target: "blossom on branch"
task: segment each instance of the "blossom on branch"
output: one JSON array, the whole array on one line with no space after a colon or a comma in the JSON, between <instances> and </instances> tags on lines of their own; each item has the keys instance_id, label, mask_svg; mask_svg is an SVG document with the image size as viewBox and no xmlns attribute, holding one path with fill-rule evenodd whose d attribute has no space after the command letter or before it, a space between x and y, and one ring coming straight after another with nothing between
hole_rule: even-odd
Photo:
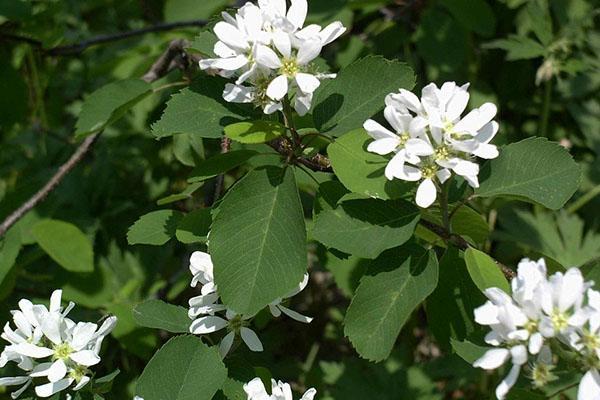
<instances>
[{"instance_id":1,"label":"blossom on branch","mask_svg":"<svg viewBox=\"0 0 600 400\"><path fill-rule=\"evenodd\" d=\"M279 381L271 380L271 395L268 394L263 382L260 378L255 378L242 387L248 396L248 400L293 400L292 390L289 384ZM314 396L316 395L316 390L313 388L309 388L299 400L314 400Z\"/></svg>"}]
</instances>

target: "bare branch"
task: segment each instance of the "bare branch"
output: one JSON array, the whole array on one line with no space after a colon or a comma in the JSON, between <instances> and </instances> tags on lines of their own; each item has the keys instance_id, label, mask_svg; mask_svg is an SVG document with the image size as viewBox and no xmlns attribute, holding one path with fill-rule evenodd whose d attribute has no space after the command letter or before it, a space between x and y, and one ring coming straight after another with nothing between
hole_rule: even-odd
<instances>
[{"instance_id":1,"label":"bare branch","mask_svg":"<svg viewBox=\"0 0 600 400\"><path fill-rule=\"evenodd\" d=\"M162 23L143 28L112 34L101 35L76 43L45 49L42 42L36 39L20 35L7 33L0 33L0 39L29 43L37 48L44 54L50 56L73 56L78 55L88 48L99 45L118 41L133 37L140 36L149 33L161 32L173 30L181 28L192 27L202 27L208 22L204 20L192 20L187 21L168 23Z\"/></svg>"},{"instance_id":2,"label":"bare branch","mask_svg":"<svg viewBox=\"0 0 600 400\"><path fill-rule=\"evenodd\" d=\"M142 78L145 82L153 82L166 75L171 71L175 69L186 71L193 65L197 65L198 61L195 56L189 55L185 50L189 44L188 40L180 39L172 40L167 49L156 61Z\"/></svg>"}]
</instances>

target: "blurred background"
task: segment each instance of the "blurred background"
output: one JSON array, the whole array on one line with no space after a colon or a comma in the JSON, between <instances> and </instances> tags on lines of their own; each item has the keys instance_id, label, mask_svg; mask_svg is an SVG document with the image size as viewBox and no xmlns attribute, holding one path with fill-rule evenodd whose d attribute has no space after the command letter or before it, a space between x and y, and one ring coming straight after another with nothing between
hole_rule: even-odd
<instances>
[{"instance_id":1,"label":"blurred background","mask_svg":"<svg viewBox=\"0 0 600 400\"><path fill-rule=\"evenodd\" d=\"M567 147L586 172L578 193L565 209L554 213L505 201L483 201L475 206L486 217L481 238L495 259L512 266L523 256L544 256L557 265L582 266L590 272L600 259L600 1L584 0L309 0L309 21L323 24L340 19L349 31L322 54L331 70L343 68L364 55L377 54L409 63L417 74L417 90L429 82L471 82L471 108L490 100L499 106L500 133L494 141L498 145L542 135ZM6 321L21 297L45 302L54 288L64 289L64 299L78 304L72 315L91 322L110 312L119 317L119 325L103 348L103 363L96 368L98 376L121 370L107 399L131 399L136 379L154 352L169 338L168 334L137 326L131 311L135 304L153 297L184 306L195 292L189 288L188 259L193 250L205 250L202 244L186 244L171 240L164 246L128 245L127 230L140 216L168 203L185 212L209 206L215 183L214 179L181 198L158 201L186 189L188 175L198 162L220 151L220 142L182 134L158 141L151 133L151 125L158 120L174 88L145 99L116 124L109 126L87 155L46 200L16 224L0 243L0 321ZM174 39L195 40L205 23L221 10L245 3L225 0L1 0L0 5L0 221L36 192L76 150L75 122L85 96L111 81L141 77ZM294 389L317 387L319 399L484 399L499 380L474 369L451 352L448 343L437 342L422 312L417 312L406 327L391 358L377 365L361 360L343 336L342 317L364 268L364 261L328 255L320 244L310 244L311 284L293 300L292 308L318 318L307 327L285 318L273 323L266 312L255 319L255 328L268 347L264 353L252 354L241 346L227 363L231 373L239 375L239 380L270 376L294 382ZM93 245L92 268L80 269L75 262L57 263L39 244L31 230L40 220L49 218L67 222L79 228ZM311 213L316 184L304 174L298 174L308 217ZM158 82L165 85L182 79L176 70ZM226 187L245 172L241 170L225 178ZM237 390L218 398L245 399ZM473 298L475 306L484 300ZM0 376L11 376L7 369Z\"/></svg>"}]
</instances>

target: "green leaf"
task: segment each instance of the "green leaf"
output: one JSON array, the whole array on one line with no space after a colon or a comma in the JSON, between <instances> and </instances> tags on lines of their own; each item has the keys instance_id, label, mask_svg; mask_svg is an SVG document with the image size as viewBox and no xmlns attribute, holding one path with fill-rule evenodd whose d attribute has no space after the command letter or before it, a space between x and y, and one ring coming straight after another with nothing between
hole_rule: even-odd
<instances>
[{"instance_id":1,"label":"green leaf","mask_svg":"<svg viewBox=\"0 0 600 400\"><path fill-rule=\"evenodd\" d=\"M212 224L209 247L214 265L215 281L224 304L241 314L251 315L257 312L276 299L290 292L301 281L307 265L306 242L306 232L303 211L294 175L294 170L290 168L282 169L274 167L269 167L251 171L227 193L219 207L219 211Z\"/></svg>"},{"instance_id":2,"label":"green leaf","mask_svg":"<svg viewBox=\"0 0 600 400\"><path fill-rule=\"evenodd\" d=\"M103 129L108 125L120 118L131 108L153 92L151 85L142 80L136 79L130 79L111 83L100 88L87 97L83 105L76 124L76 136L82 136L97 132Z\"/></svg>"},{"instance_id":3,"label":"green leaf","mask_svg":"<svg viewBox=\"0 0 600 400\"><path fill-rule=\"evenodd\" d=\"M402 247L391 250L383 254L371 264L367 275L363 277L347 312L345 319L345 334L350 340L357 351L362 357L374 361L380 361L388 357L402 328L412 313L419 305L437 287L438 277L438 266L435 254L413 244L408 244Z\"/></svg>"},{"instance_id":4,"label":"green leaf","mask_svg":"<svg viewBox=\"0 0 600 400\"><path fill-rule=\"evenodd\" d=\"M484 48L495 49L502 49L507 51L506 59L510 61L537 58L546 55L546 48L538 42L530 38L523 36L512 35L505 39L500 39L489 42L483 45Z\"/></svg>"},{"instance_id":5,"label":"green leaf","mask_svg":"<svg viewBox=\"0 0 600 400\"><path fill-rule=\"evenodd\" d=\"M316 95L313 117L317 129L321 132L326 132L333 136L340 136L362 127L363 123L384 108L386 95L392 92L396 92L401 88L411 90L415 84L415 76L411 68L400 62L387 60L379 56L370 56L357 61L341 71L336 78L325 85Z\"/></svg>"},{"instance_id":6,"label":"green leaf","mask_svg":"<svg viewBox=\"0 0 600 400\"><path fill-rule=\"evenodd\" d=\"M176 239L185 244L198 243L205 243L208 239L208 235L212 221L211 209L207 208L203 209L199 209L192 212L183 217L176 230Z\"/></svg>"},{"instance_id":7,"label":"green leaf","mask_svg":"<svg viewBox=\"0 0 600 400\"><path fill-rule=\"evenodd\" d=\"M16 260L20 252L22 246L21 241L21 231L13 228L8 231L3 238L0 239L0 284L2 284L12 270Z\"/></svg>"},{"instance_id":8,"label":"green leaf","mask_svg":"<svg viewBox=\"0 0 600 400\"><path fill-rule=\"evenodd\" d=\"M226 102L222 97L223 90L227 81L218 77L201 76L193 82L191 86L172 96L160 120L153 124L152 129L153 135L159 138L171 136L180 133L187 133L206 138L221 138L225 126L246 119L252 115L252 110L250 105L231 103Z\"/></svg>"},{"instance_id":9,"label":"green leaf","mask_svg":"<svg viewBox=\"0 0 600 400\"><path fill-rule=\"evenodd\" d=\"M556 143L548 141L544 138L529 138L522 141L508 145L502 149L499 157L486 163L480 173L481 186L475 191L477 197L513 196L526 201L537 203L554 210L560 209L572 196L579 186L581 179L581 170L566 149Z\"/></svg>"},{"instance_id":10,"label":"green leaf","mask_svg":"<svg viewBox=\"0 0 600 400\"><path fill-rule=\"evenodd\" d=\"M188 185L185 190L179 193L173 194L163 198L159 199L156 203L160 206L169 204L188 199L192 198L193 194L199 189L203 186L204 182L196 182Z\"/></svg>"},{"instance_id":11,"label":"green leaf","mask_svg":"<svg viewBox=\"0 0 600 400\"><path fill-rule=\"evenodd\" d=\"M169 332L178 333L185 333L189 332L189 328L191 321L188 316L187 309L183 307L169 304L160 300L152 299L137 305L133 310L133 315L136 323L141 326L146 327L165 330Z\"/></svg>"},{"instance_id":12,"label":"green leaf","mask_svg":"<svg viewBox=\"0 0 600 400\"><path fill-rule=\"evenodd\" d=\"M137 383L136 394L146 400L210 400L223 385L227 377L227 370L221 359L217 348L205 346L199 338L191 336L179 336L170 340L154 355L145 368Z\"/></svg>"},{"instance_id":13,"label":"green leaf","mask_svg":"<svg viewBox=\"0 0 600 400\"><path fill-rule=\"evenodd\" d=\"M487 254L473 248L468 248L465 252L464 256L468 272L476 286L483 292L487 289L493 287L499 288L507 293L511 292L510 286L504 275L494 260L489 256Z\"/></svg>"},{"instance_id":14,"label":"green leaf","mask_svg":"<svg viewBox=\"0 0 600 400\"><path fill-rule=\"evenodd\" d=\"M496 26L496 22L492 8L485 0L444 0L440 3L449 10L453 17L457 19L465 28L484 36L489 36L493 34Z\"/></svg>"},{"instance_id":15,"label":"green leaf","mask_svg":"<svg viewBox=\"0 0 600 400\"><path fill-rule=\"evenodd\" d=\"M325 265L326 269L330 271L337 286L347 297L351 298L354 294L359 284L361 278L366 271L371 260L362 259L354 256L348 256L347 258L328 252L327 255L327 261Z\"/></svg>"},{"instance_id":16,"label":"green leaf","mask_svg":"<svg viewBox=\"0 0 600 400\"><path fill-rule=\"evenodd\" d=\"M129 230L127 234L127 240L130 245L138 244L155 245L163 245L168 242L171 238L175 236L177 226L183 217L183 213L172 210L161 210L148 213L139 218Z\"/></svg>"},{"instance_id":17,"label":"green leaf","mask_svg":"<svg viewBox=\"0 0 600 400\"><path fill-rule=\"evenodd\" d=\"M485 298L474 284L469 275L464 261L455 247L450 246L440 261L440 274L439 279L441 283L427 300L427 316L428 324L437 341L444 350L450 350L450 339L464 339L474 334L480 327L475 323L473 310L485 303Z\"/></svg>"},{"instance_id":18,"label":"green leaf","mask_svg":"<svg viewBox=\"0 0 600 400\"><path fill-rule=\"evenodd\" d=\"M170 22L187 21L199 19L208 19L216 13L224 9L232 1L228 0L213 0L207 1L187 0L166 0L164 8L164 17L166 22Z\"/></svg>"},{"instance_id":19,"label":"green leaf","mask_svg":"<svg viewBox=\"0 0 600 400\"><path fill-rule=\"evenodd\" d=\"M47 219L37 223L32 227L31 232L39 246L56 262L65 269L72 272L92 272L94 269L94 257L92 244L86 235L74 225L63 221Z\"/></svg>"},{"instance_id":20,"label":"green leaf","mask_svg":"<svg viewBox=\"0 0 600 400\"><path fill-rule=\"evenodd\" d=\"M477 345L467 340L461 341L453 339L450 341L455 353L465 360L467 363L472 364L482 356L491 348Z\"/></svg>"},{"instance_id":21,"label":"green leaf","mask_svg":"<svg viewBox=\"0 0 600 400\"><path fill-rule=\"evenodd\" d=\"M93 392L102 394L110 392L112 388L114 380L120 373L119 368L111 373L102 377L93 380L92 389Z\"/></svg>"},{"instance_id":22,"label":"green leaf","mask_svg":"<svg viewBox=\"0 0 600 400\"><path fill-rule=\"evenodd\" d=\"M246 144L253 144L264 143L274 139L285 134L286 128L278 122L262 120L241 122L227 126L224 131L226 136L235 141Z\"/></svg>"},{"instance_id":23,"label":"green leaf","mask_svg":"<svg viewBox=\"0 0 600 400\"><path fill-rule=\"evenodd\" d=\"M472 244L479 245L483 244L488 238L490 233L490 229L488 224L482 216L478 212L467 206L462 206L453 214L451 221L452 232L463 237ZM422 218L439 225L443 225L441 211L437 208L431 208L424 212ZM445 247L442 239L438 236L434 234L435 240L435 244L442 247Z\"/></svg>"},{"instance_id":24,"label":"green leaf","mask_svg":"<svg viewBox=\"0 0 600 400\"><path fill-rule=\"evenodd\" d=\"M210 179L235 168L245 163L259 153L251 150L238 150L225 153L222 153L212 157L203 162L192 171L191 176L188 180L189 183L204 181Z\"/></svg>"},{"instance_id":25,"label":"green leaf","mask_svg":"<svg viewBox=\"0 0 600 400\"><path fill-rule=\"evenodd\" d=\"M336 209L323 211L316 216L312 234L315 239L328 246L359 257L373 259L386 250L403 244L411 238L420 217L420 210L411 203L400 200L358 199L354 200L343 201Z\"/></svg>"},{"instance_id":26,"label":"green leaf","mask_svg":"<svg viewBox=\"0 0 600 400\"><path fill-rule=\"evenodd\" d=\"M364 129L358 129L337 139L328 148L328 154L335 173L344 186L353 192L381 199L389 199L398 198L415 185L398 180L389 181L384 175L385 168L389 160L382 156L366 151L366 147L371 140Z\"/></svg>"},{"instance_id":27,"label":"green leaf","mask_svg":"<svg viewBox=\"0 0 600 400\"><path fill-rule=\"evenodd\" d=\"M216 55L214 53L214 46L219 39L217 37L211 30L205 29L198 34L194 39L190 45L190 49L198 52L213 59Z\"/></svg>"}]
</instances>

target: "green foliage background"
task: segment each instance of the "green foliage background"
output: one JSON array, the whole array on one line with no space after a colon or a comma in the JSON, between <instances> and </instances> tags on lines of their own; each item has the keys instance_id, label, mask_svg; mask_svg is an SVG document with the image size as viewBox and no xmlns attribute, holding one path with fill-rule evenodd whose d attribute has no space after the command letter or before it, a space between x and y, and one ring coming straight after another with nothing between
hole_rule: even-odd
<instances>
[{"instance_id":1,"label":"green foliage background","mask_svg":"<svg viewBox=\"0 0 600 400\"><path fill-rule=\"evenodd\" d=\"M243 111L222 106L206 92L221 93L222 80L203 77L180 92L181 72L175 71L151 86L138 80L174 39L189 39L197 51L206 51L208 38L197 26L157 32L91 47L75 55L54 55L49 49L103 35L169 22L207 19L234 3L226 0L47 0L3 0L0 5L0 221L38 190L73 152L84 135L106 128L87 156L43 202L21 220L0 240L0 320L5 322L21 297L44 302L54 288L64 288L64 299L77 302L76 317L93 321L110 312L119 318L119 325L105 344L97 377L121 369L107 399L132 399L137 381L153 354L172 336L164 330L185 331L181 308L163 310L179 320L146 320L131 310L147 299L160 299L182 307L195 292L189 288L188 259L193 250L204 250L212 215L205 207L213 203L217 175L228 170L224 184L227 189L252 167L279 165L279 155L265 145L249 149L234 143L232 154L211 164L202 161L220 153L220 121L210 118L219 112L236 123ZM310 0L310 22L325 23L341 19L350 32L325 50L322 62L336 72L364 56L377 55L407 63L415 71L418 89L430 81L471 82L471 108L491 100L499 106L500 133L493 142L499 146L540 135L567 148L584 171L582 181L568 156L551 153L557 145L531 138L511 159L501 157L492 164L496 172L525 162L544 146L552 147L540 169L557 168L542 184L558 193L531 193L526 176L519 178L524 187L501 193L512 197L491 198L503 189L491 179L479 189L471 207L457 214L454 230L506 265L514 265L523 256L548 258L552 270L581 265L592 279L600 270L600 62L599 1L584 0ZM335 209L335 204L349 191L395 198L382 185L370 186L352 176L337 175L343 186L328 174L295 172L309 235L308 259L312 278L307 290L293 299L293 308L317 318L306 327L286 318L270 324L271 317L263 310L253 324L266 346L265 353L254 354L241 347L226 363L230 374L216 398L243 399L239 384L257 376L291 380L297 390L315 386L320 400L481 398L488 395L497 380L467 365L452 349L464 356L473 349L455 340L482 336L472 319L472 308L484 303L479 289L503 277L469 278L480 273L450 250L439 262L424 260L428 273L420 279L421 295L399 304L387 301L384 284L411 278L373 274L387 269L386 260L406 250L404 229L413 229L418 217L399 227L375 223L356 246L363 245L365 252L349 256L338 251L356 237L351 231L337 233L327 218L349 218L362 200L380 202L382 209L392 206L385 200L346 199ZM385 93L412 84L399 65L382 75L381 86L358 93L344 106L377 110ZM372 284L381 292L381 302L395 312L393 321L369 321L361 295ZM351 115L340 122L323 110L314 110L315 125L307 116L301 126L317 126L337 137L356 124ZM251 244L230 240L236 229L223 222L214 233L220 244L213 257L227 261L228 254ZM360 169L347 149L357 134L349 133L328 149L334 164ZM323 98L367 74L373 74L372 58L317 93ZM365 329L392 329L406 319L399 338L385 338L380 345L360 351ZM276 203L278 215L292 229L303 233L302 218L285 207L297 200L262 192ZM215 355L196 346L193 338L176 338L190 350L190 370ZM301 275L304 254L291 254L279 250L293 280ZM222 294L253 311L257 306L241 285ZM417 237L436 244L432 233L418 226ZM220 203L227 210L238 207L233 194ZM239 214L253 224L254 210L239 210ZM440 216L433 210L419 218L436 222ZM375 364L359 357L343 330L365 358L384 361ZM282 232L266 233L266 240L277 240ZM414 207L395 199L394 209ZM426 303L412 313L412 309L433 291ZM137 79L115 87L107 84L127 79ZM343 326L345 312L357 318ZM168 107L177 108L178 113L161 116ZM268 177L251 176L258 185ZM472 253L468 257L479 260L486 255ZM384 253L375 263L359 257L375 258ZM210 385L197 387L212 394ZM338 250L328 251L318 240ZM210 371L224 380L221 370ZM268 154L256 158L253 150ZM536 205L515 201L524 198ZM313 222L313 208L320 213Z\"/></svg>"}]
</instances>

